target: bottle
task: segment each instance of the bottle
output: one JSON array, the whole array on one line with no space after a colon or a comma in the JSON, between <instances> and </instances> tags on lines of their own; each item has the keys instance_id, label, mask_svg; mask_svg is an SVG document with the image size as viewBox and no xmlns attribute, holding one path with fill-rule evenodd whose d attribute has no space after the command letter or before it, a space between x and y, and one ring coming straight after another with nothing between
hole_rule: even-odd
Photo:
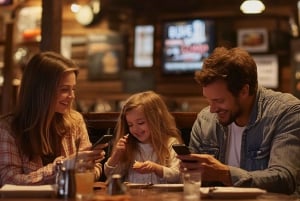
<instances>
[{"instance_id":1,"label":"bottle","mask_svg":"<svg viewBox=\"0 0 300 201\"><path fill-rule=\"evenodd\" d=\"M66 169L65 172L64 176L65 182L64 188L65 192L64 197L67 198L75 198L76 196L76 188L75 173L75 169Z\"/></svg>"},{"instance_id":2,"label":"bottle","mask_svg":"<svg viewBox=\"0 0 300 201\"><path fill-rule=\"evenodd\" d=\"M57 189L57 197L60 198L75 198L76 194L76 189L75 172L74 168L69 168L69 166L67 163L67 168L64 166L63 161L57 161L56 164L56 176L55 181Z\"/></svg>"},{"instance_id":3,"label":"bottle","mask_svg":"<svg viewBox=\"0 0 300 201\"><path fill-rule=\"evenodd\" d=\"M65 193L65 189L64 188L65 184L65 180L64 171L63 162L60 160L56 162L56 166L55 168L56 172L56 176L55 181L57 197L61 198L64 197Z\"/></svg>"},{"instance_id":4,"label":"bottle","mask_svg":"<svg viewBox=\"0 0 300 201\"><path fill-rule=\"evenodd\" d=\"M108 189L108 194L111 195L118 195L125 194L125 187L122 182L121 179L121 175L119 174L113 174L109 182Z\"/></svg>"}]
</instances>

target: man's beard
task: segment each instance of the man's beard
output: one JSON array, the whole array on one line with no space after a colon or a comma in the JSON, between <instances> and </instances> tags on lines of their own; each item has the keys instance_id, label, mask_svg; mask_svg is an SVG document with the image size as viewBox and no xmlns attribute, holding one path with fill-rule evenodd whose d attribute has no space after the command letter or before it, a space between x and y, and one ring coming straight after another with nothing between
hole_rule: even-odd
<instances>
[{"instance_id":1,"label":"man's beard","mask_svg":"<svg viewBox=\"0 0 300 201\"><path fill-rule=\"evenodd\" d=\"M219 118L219 123L224 126L227 126L234 122L235 122L235 121L242 113L240 104L238 100L236 99L235 103L236 105L237 106L235 111L229 111L228 114L229 112L229 117L227 121L223 121L222 123Z\"/></svg>"},{"instance_id":2,"label":"man's beard","mask_svg":"<svg viewBox=\"0 0 300 201\"><path fill-rule=\"evenodd\" d=\"M235 112L237 113L233 113L231 112L228 120L226 121L220 121L220 120L219 118L219 123L224 126L227 126L234 122L239 115L239 113Z\"/></svg>"}]
</instances>

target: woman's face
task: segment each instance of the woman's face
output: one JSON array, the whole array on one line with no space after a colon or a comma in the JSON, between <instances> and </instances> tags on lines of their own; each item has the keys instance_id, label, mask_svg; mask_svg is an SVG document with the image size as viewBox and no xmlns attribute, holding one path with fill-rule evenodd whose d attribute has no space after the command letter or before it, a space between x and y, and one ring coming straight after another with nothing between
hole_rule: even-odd
<instances>
[{"instance_id":1,"label":"woman's face","mask_svg":"<svg viewBox=\"0 0 300 201\"><path fill-rule=\"evenodd\" d=\"M150 134L147 121L146 120L144 113L141 106L138 107L133 109L127 112L126 113L126 119L129 129L130 133L141 142L144 143L149 143L150 141Z\"/></svg>"},{"instance_id":2,"label":"woman's face","mask_svg":"<svg viewBox=\"0 0 300 201\"><path fill-rule=\"evenodd\" d=\"M75 97L75 93L74 92L76 84L76 77L74 72L70 71L71 72L67 72L63 75L58 87L57 92L57 96L56 103L55 112L62 113L62 114L67 112L71 106L72 102Z\"/></svg>"}]
</instances>

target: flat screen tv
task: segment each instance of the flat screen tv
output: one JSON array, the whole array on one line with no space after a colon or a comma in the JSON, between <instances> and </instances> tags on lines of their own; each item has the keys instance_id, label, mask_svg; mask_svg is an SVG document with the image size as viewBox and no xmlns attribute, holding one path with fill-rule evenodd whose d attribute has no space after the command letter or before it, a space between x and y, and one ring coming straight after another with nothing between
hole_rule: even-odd
<instances>
[{"instance_id":1,"label":"flat screen tv","mask_svg":"<svg viewBox=\"0 0 300 201\"><path fill-rule=\"evenodd\" d=\"M13 0L0 0L0 6L2 6L11 5L13 2Z\"/></svg>"},{"instance_id":2,"label":"flat screen tv","mask_svg":"<svg viewBox=\"0 0 300 201\"><path fill-rule=\"evenodd\" d=\"M215 24L213 20L203 19L192 19L190 20L184 20L165 22L163 26L163 49L162 68L164 74L190 74L202 68L203 60L212 52L215 47Z\"/></svg>"}]
</instances>

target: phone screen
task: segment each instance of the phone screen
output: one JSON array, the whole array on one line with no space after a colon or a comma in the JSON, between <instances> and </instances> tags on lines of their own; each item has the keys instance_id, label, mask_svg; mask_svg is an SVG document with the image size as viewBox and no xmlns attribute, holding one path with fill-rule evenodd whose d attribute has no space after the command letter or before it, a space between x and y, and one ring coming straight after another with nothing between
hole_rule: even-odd
<instances>
[{"instance_id":1,"label":"phone screen","mask_svg":"<svg viewBox=\"0 0 300 201\"><path fill-rule=\"evenodd\" d=\"M99 144L103 144L108 143L111 139L112 141L113 135L106 135L108 134L104 135L98 140L93 144L92 149L94 148Z\"/></svg>"},{"instance_id":2,"label":"phone screen","mask_svg":"<svg viewBox=\"0 0 300 201\"><path fill-rule=\"evenodd\" d=\"M191 153L188 147L184 144L173 144L172 146L175 152L179 155L187 155Z\"/></svg>"}]
</instances>

